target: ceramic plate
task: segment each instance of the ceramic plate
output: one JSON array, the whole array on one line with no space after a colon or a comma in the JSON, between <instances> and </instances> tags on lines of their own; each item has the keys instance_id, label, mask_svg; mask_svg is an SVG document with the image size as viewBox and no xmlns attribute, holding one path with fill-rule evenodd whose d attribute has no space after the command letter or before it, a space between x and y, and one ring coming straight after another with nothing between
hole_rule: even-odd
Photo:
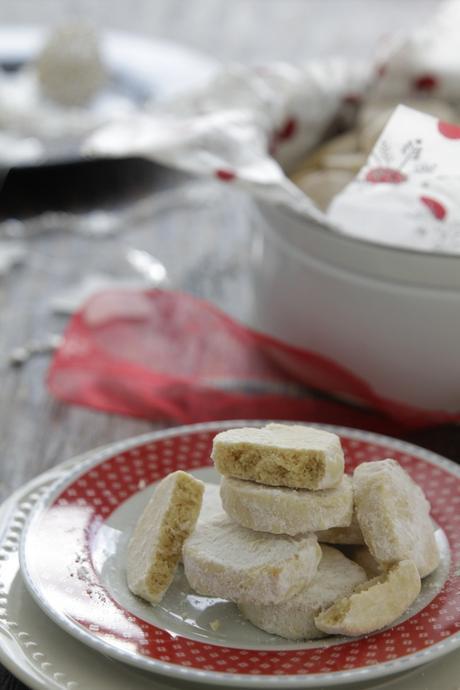
<instances>
[{"instance_id":1,"label":"ceramic plate","mask_svg":"<svg viewBox=\"0 0 460 690\"><path fill-rule=\"evenodd\" d=\"M155 678L153 674L108 658L61 631L37 606L25 587L19 570L18 547L26 519L42 495L75 466L82 463L85 458L81 456L38 477L20 489L0 506L0 662L32 690L74 690L78 688L107 690L167 690L172 680ZM353 690L432 690L453 690L460 674L460 652L456 651L436 661L377 682L373 681L353 685ZM173 680L175 689L190 688L190 683Z\"/></svg>"},{"instance_id":2,"label":"ceramic plate","mask_svg":"<svg viewBox=\"0 0 460 690\"><path fill-rule=\"evenodd\" d=\"M126 112L130 105L141 108L147 103L163 101L204 83L216 72L218 65L216 60L199 52L166 40L145 38L119 31L101 32L100 41L101 51L109 73L109 85L89 107L79 109L76 116L73 110L65 108L49 111L44 100L25 102L18 111L22 124L17 128L17 115L13 109L1 113L2 123L1 135L9 134L15 137L9 147L2 138L2 146L6 151L0 151L0 163L13 163L25 166L46 163L69 162L82 159L79 150L82 138L95 128L106 123L113 114ZM18 79L30 79L19 70L25 64L31 62L42 46L48 30L42 27L20 26L0 27L0 76L7 85L6 72L13 81L8 88L12 89ZM15 154L13 147L25 141L31 141L32 136L37 145L26 147L21 155ZM52 117L55 124L52 136L44 135L49 129L49 123L44 129L42 119ZM16 94L14 101L23 102ZM30 107L34 108L35 114L29 114Z\"/></svg>"},{"instance_id":3,"label":"ceramic plate","mask_svg":"<svg viewBox=\"0 0 460 690\"><path fill-rule=\"evenodd\" d=\"M153 607L132 596L126 587L124 572L125 549L130 532L156 481L174 469L185 469L206 480L217 480L210 467L209 454L213 436L220 430L246 422L231 422L190 426L152 434L148 439L132 440L101 451L74 470L36 506L21 541L21 568L26 585L40 607L59 625L86 644L103 653L140 668L173 677L210 683L251 687L301 687L356 682L406 670L440 656L460 645L459 530L460 469L454 463L414 446L374 434L326 426L341 435L349 471L359 463L391 456L398 460L424 489L430 499L443 563L433 575L425 579L421 595L407 615L392 628L360 639L332 638L306 643L292 643L263 633L240 618L235 607L224 600L198 596L188 588L181 569L161 605Z\"/></svg>"}]
</instances>

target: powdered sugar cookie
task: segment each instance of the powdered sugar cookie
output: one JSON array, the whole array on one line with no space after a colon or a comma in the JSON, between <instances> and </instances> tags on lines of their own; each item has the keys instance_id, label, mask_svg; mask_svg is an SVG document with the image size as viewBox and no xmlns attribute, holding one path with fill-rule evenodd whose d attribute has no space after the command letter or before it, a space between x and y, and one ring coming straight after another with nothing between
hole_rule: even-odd
<instances>
[{"instance_id":1,"label":"powdered sugar cookie","mask_svg":"<svg viewBox=\"0 0 460 690\"><path fill-rule=\"evenodd\" d=\"M231 518L243 526L255 530L277 534L297 535L338 526L344 527L350 524L353 511L353 494L351 478L344 476L338 487L316 491L269 486L239 479L223 477L220 490L223 508Z\"/></svg>"},{"instance_id":2,"label":"powdered sugar cookie","mask_svg":"<svg viewBox=\"0 0 460 690\"><path fill-rule=\"evenodd\" d=\"M419 594L421 586L420 578L415 562L406 560L391 566L389 571L355 588L354 593L347 597L341 599L315 617L315 625L325 633L346 635L353 636L367 634L378 630L395 622L409 607Z\"/></svg>"},{"instance_id":3,"label":"powdered sugar cookie","mask_svg":"<svg viewBox=\"0 0 460 690\"><path fill-rule=\"evenodd\" d=\"M150 602L159 603L172 581L181 553L183 543L194 529L201 506L204 484L186 472L176 471L163 479L157 486L152 497L138 520L128 546L127 567L127 578L129 589L135 594Z\"/></svg>"},{"instance_id":4,"label":"powdered sugar cookie","mask_svg":"<svg viewBox=\"0 0 460 690\"><path fill-rule=\"evenodd\" d=\"M319 429L298 425L270 424L263 428L243 428L224 431L216 435L213 443L212 458L218 471L225 476L248 480L272 486L283 486L315 490L336 487L343 477L344 458L339 436Z\"/></svg>"},{"instance_id":5,"label":"powdered sugar cookie","mask_svg":"<svg viewBox=\"0 0 460 690\"><path fill-rule=\"evenodd\" d=\"M395 460L387 459L382 461L363 463L355 469L353 480L356 514L365 541L373 557L385 567L402 560L409 559L415 562L421 577L428 575L438 566L440 558L429 513L430 506L421 489Z\"/></svg>"},{"instance_id":6,"label":"powdered sugar cookie","mask_svg":"<svg viewBox=\"0 0 460 690\"><path fill-rule=\"evenodd\" d=\"M186 577L192 588L200 594L225 598L236 602L243 601L264 604L278 603L294 595L314 578L321 555L321 550L314 535L295 538L258 532L243 528L226 516L218 516L203 524L199 525L185 543L183 550L183 559Z\"/></svg>"},{"instance_id":7,"label":"powdered sugar cookie","mask_svg":"<svg viewBox=\"0 0 460 690\"><path fill-rule=\"evenodd\" d=\"M366 574L362 568L348 559L339 550L325 546L322 548L322 556L317 573L310 584L297 594L286 601L276 605L239 604L240 611L250 622L269 633L278 635L291 640L312 639L322 637L326 634L317 628L314 621L315 616L323 609L329 606L338 599L350 594L356 586L366 581Z\"/></svg>"}]
</instances>

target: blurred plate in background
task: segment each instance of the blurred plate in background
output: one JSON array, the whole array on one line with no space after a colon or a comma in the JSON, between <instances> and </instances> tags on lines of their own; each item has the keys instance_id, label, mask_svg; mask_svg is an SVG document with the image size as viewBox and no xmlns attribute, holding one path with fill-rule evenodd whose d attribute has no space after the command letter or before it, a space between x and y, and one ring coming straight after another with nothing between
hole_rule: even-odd
<instances>
[{"instance_id":1,"label":"blurred plate in background","mask_svg":"<svg viewBox=\"0 0 460 690\"><path fill-rule=\"evenodd\" d=\"M45 163L69 162L79 157L79 144L83 133L105 120L113 107L118 105L144 108L148 104L166 100L209 79L215 71L218 63L211 58L189 49L164 40L151 40L133 35L111 31L100 35L102 57L109 71L109 82L102 99L98 97L94 103L83 109L78 109L79 128L74 109L58 108L62 114L61 132L52 137L44 137L39 113L27 119L27 112L19 129L13 118L11 124L7 122L8 114L0 113L0 138L7 134L13 137L11 145L6 141L2 145L0 153L0 167L38 165ZM9 76L13 81L23 72L22 68L33 61L52 28L22 27L0 27L0 87ZM24 147L24 140L28 140L28 145Z\"/></svg>"}]
</instances>

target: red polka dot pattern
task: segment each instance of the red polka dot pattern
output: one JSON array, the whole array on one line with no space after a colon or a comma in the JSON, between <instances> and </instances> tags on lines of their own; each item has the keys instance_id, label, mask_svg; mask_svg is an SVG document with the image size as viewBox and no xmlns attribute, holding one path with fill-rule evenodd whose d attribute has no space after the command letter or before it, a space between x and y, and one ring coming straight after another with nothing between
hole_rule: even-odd
<instances>
[{"instance_id":1,"label":"red polka dot pattern","mask_svg":"<svg viewBox=\"0 0 460 690\"><path fill-rule=\"evenodd\" d=\"M295 117L287 117L280 129L276 132L277 140L282 141L290 140L296 133L298 129L298 123Z\"/></svg>"},{"instance_id":2,"label":"red polka dot pattern","mask_svg":"<svg viewBox=\"0 0 460 690\"><path fill-rule=\"evenodd\" d=\"M435 199L431 197L425 196L421 196L420 201L427 207L434 217L438 220L444 220L446 216L447 212L445 207L442 203Z\"/></svg>"},{"instance_id":3,"label":"red polka dot pattern","mask_svg":"<svg viewBox=\"0 0 460 690\"><path fill-rule=\"evenodd\" d=\"M439 87L439 79L435 75L428 73L417 76L413 83L413 87L418 91L425 92L431 92Z\"/></svg>"},{"instance_id":4,"label":"red polka dot pattern","mask_svg":"<svg viewBox=\"0 0 460 690\"><path fill-rule=\"evenodd\" d=\"M218 169L215 171L215 175L219 180L227 182L233 181L236 177L236 173L234 171L227 169Z\"/></svg>"},{"instance_id":5,"label":"red polka dot pattern","mask_svg":"<svg viewBox=\"0 0 460 690\"><path fill-rule=\"evenodd\" d=\"M383 183L390 184L399 184L404 182L407 180L407 176L400 171L395 169L384 167L380 167L370 170L366 175L366 181L375 184Z\"/></svg>"},{"instance_id":6,"label":"red polka dot pattern","mask_svg":"<svg viewBox=\"0 0 460 690\"><path fill-rule=\"evenodd\" d=\"M138 618L112 600L99 581L91 560L91 544L94 536L112 512L140 489L177 469L191 470L208 465L214 431L191 431L140 445L108 458L85 472L62 491L47 511L51 513L61 508L75 507L82 510L82 518L75 517L75 528L68 538L75 541L75 549L86 552L85 567L91 571L87 580L92 586L80 587L79 596L86 596L85 591L89 589L88 602L94 602L95 592L100 606L85 607L87 618L75 618L84 628L118 649L137 652L148 658L201 670L249 675L291 675L325 673L357 669L397 659L423 650L457 632L460 626L460 591L459 582L460 550L460 479L442 467L432 465L417 455L395 450L393 446L342 436L348 472L362 462L394 457L423 488L432 504L432 515L447 535L452 553L452 562L449 576L441 592L420 612L393 629L333 646L283 651L260 651L221 647L174 635ZM59 522L52 528L59 530ZM108 625L112 618L116 623Z\"/></svg>"},{"instance_id":7,"label":"red polka dot pattern","mask_svg":"<svg viewBox=\"0 0 460 690\"><path fill-rule=\"evenodd\" d=\"M441 135L448 139L455 140L460 139L460 126L456 124L450 123L440 120L439 120L437 124L438 130Z\"/></svg>"}]
</instances>

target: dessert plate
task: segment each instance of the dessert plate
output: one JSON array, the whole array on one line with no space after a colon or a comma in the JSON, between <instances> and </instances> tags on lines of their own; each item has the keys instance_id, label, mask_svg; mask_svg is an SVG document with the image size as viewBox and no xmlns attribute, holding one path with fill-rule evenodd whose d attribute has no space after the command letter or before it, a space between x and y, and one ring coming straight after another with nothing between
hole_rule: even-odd
<instances>
[{"instance_id":1,"label":"dessert plate","mask_svg":"<svg viewBox=\"0 0 460 690\"><path fill-rule=\"evenodd\" d=\"M161 675L205 683L251 687L308 687L360 682L407 670L444 654L460 645L459 530L460 469L452 462L414 446L379 435L337 427L324 427L340 434L346 455L348 471L361 462L394 456L423 488L432 504L442 558L440 568L424 581L421 595L404 618L391 628L360 639L334 638L296 644L261 632L240 618L235 606L223 600L198 596L189 589L181 570L160 606L153 607L131 595L125 583L124 566L126 545L132 528L156 481L175 469L185 469L206 480L217 480L210 466L209 455L213 436L222 429L253 423L234 422L195 425L155 433L101 450L71 471L37 504L23 534L20 554L22 575L33 598L50 618L76 638L105 655Z\"/></svg>"},{"instance_id":2,"label":"dessert plate","mask_svg":"<svg viewBox=\"0 0 460 690\"><path fill-rule=\"evenodd\" d=\"M49 103L36 92L34 72L23 67L32 64L50 30L44 27L22 26L0 27L0 95L4 97L0 107L0 139L2 146L0 153L0 165L27 166L85 161L80 152L81 143L90 131L112 120L114 116L166 100L204 83L214 75L218 67L217 61L199 52L166 40L145 38L120 31L100 32L100 48L109 77L107 86L93 102L87 106L76 109L62 107Z\"/></svg>"},{"instance_id":3,"label":"dessert plate","mask_svg":"<svg viewBox=\"0 0 460 690\"><path fill-rule=\"evenodd\" d=\"M18 547L25 521L40 497L72 468L84 461L85 457L80 456L43 474L22 487L0 506L0 662L33 690L75 690L79 688L95 688L103 690L166 690L172 685L163 683L161 678L155 678L152 673L140 670L104 656L66 634L46 616L31 598L24 584L19 570ZM381 681L360 683L353 686L358 690L430 690L435 687L439 690L453 690L460 674L460 652L456 651L433 662ZM176 690L190 687L189 683L174 680Z\"/></svg>"}]
</instances>

